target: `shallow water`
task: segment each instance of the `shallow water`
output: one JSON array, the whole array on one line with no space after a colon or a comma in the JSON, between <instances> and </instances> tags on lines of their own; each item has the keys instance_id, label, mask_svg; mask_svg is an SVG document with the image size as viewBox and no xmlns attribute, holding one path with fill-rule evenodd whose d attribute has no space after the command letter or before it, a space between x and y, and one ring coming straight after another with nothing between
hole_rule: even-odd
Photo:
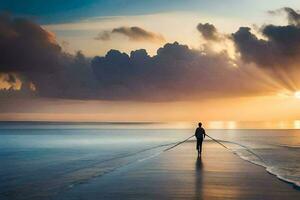
<instances>
[{"instance_id":1,"label":"shallow water","mask_svg":"<svg viewBox=\"0 0 300 200\"><path fill-rule=\"evenodd\" d=\"M102 124L96 125L30 124L0 124L0 199L51 199L60 193L92 179L101 176L128 165L146 159L151 159L151 156L156 155L174 143L182 140L193 134L194 130L182 129L149 129L133 128L129 125L113 125L108 128ZM241 157L248 160L267 167L267 170L281 178L299 185L300 177L300 130L208 130L207 133L212 137L222 140L225 145L232 149Z\"/></svg>"},{"instance_id":2,"label":"shallow water","mask_svg":"<svg viewBox=\"0 0 300 200\"><path fill-rule=\"evenodd\" d=\"M232 130L212 131L211 133L216 139L225 140L222 142L226 145L242 158L251 162L265 167L268 172L276 176L282 180L292 183L295 187L300 188L300 130L295 130L289 129L291 130Z\"/></svg>"}]
</instances>

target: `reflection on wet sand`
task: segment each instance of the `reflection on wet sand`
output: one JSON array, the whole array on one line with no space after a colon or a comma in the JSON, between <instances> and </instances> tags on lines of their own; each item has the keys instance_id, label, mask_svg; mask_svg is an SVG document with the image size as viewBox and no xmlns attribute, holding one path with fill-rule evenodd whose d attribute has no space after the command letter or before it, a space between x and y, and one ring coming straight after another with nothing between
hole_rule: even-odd
<instances>
[{"instance_id":1,"label":"reflection on wet sand","mask_svg":"<svg viewBox=\"0 0 300 200\"><path fill-rule=\"evenodd\" d=\"M300 194L289 185L280 181L275 177L269 174L262 168L244 161L218 145L206 140L204 143L204 151L202 157L197 159L197 154L195 148L195 142L189 142L181 145L156 157L121 168L113 172L95 179L88 183L80 185L62 194L56 199L63 200L67 200L71 199L76 200L83 199L87 200L104 199L114 200L125 199L158 199L162 200L177 199L214 200L218 199L235 200L245 200L262 199L266 200L285 199L300 199Z\"/></svg>"},{"instance_id":2,"label":"reflection on wet sand","mask_svg":"<svg viewBox=\"0 0 300 200\"><path fill-rule=\"evenodd\" d=\"M195 199L203 199L203 168L204 166L202 161L202 157L197 157L195 164Z\"/></svg>"}]
</instances>

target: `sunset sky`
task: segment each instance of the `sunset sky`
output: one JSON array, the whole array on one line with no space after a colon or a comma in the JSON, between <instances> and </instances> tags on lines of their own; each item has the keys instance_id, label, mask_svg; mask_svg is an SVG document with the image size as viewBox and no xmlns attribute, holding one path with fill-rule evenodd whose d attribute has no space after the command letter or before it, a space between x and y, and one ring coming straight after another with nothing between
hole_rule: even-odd
<instances>
[{"instance_id":1,"label":"sunset sky","mask_svg":"<svg viewBox=\"0 0 300 200\"><path fill-rule=\"evenodd\" d=\"M293 121L297 124L300 114L300 0L295 0L173 0L116 0L112 1L98 0L53 0L49 1L29 0L2 0L0 6L0 120L87 121L228 121Z\"/></svg>"}]
</instances>

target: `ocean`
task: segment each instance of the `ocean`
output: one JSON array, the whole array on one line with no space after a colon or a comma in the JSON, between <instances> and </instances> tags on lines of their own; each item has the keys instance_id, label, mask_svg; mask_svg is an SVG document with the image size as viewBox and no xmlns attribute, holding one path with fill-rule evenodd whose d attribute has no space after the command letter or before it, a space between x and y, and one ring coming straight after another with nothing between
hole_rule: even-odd
<instances>
[{"instance_id":1,"label":"ocean","mask_svg":"<svg viewBox=\"0 0 300 200\"><path fill-rule=\"evenodd\" d=\"M165 127L160 124L146 123L48 123L3 123L0 126L0 200L23 199L53 199L65 191L75 189L78 184L83 184L97 177L103 176L121 168L160 155L166 149L194 134L194 129ZM229 148L224 151L230 151L248 161L266 167L266 173L270 173L296 187L300 187L300 130L294 129L257 129L253 130L247 129L208 129L207 134Z\"/></svg>"}]
</instances>

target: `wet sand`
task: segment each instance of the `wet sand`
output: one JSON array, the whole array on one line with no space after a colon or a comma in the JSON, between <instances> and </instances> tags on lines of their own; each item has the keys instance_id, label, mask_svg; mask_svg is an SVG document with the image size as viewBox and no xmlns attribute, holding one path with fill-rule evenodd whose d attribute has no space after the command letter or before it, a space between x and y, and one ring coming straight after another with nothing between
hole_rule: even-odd
<instances>
[{"instance_id":1,"label":"wet sand","mask_svg":"<svg viewBox=\"0 0 300 200\"><path fill-rule=\"evenodd\" d=\"M179 146L169 151L152 158L123 167L103 176L95 178L84 184L78 185L59 195L56 199L80 199L84 200L109 199L203 199L207 200L216 199L268 200L287 199L291 200L296 199L300 199L300 191L293 188L293 186L281 181L274 176L266 172L264 168L245 161L218 145L212 142L205 142L203 146L204 150L202 159L197 159L194 142L190 142Z\"/></svg>"}]
</instances>

